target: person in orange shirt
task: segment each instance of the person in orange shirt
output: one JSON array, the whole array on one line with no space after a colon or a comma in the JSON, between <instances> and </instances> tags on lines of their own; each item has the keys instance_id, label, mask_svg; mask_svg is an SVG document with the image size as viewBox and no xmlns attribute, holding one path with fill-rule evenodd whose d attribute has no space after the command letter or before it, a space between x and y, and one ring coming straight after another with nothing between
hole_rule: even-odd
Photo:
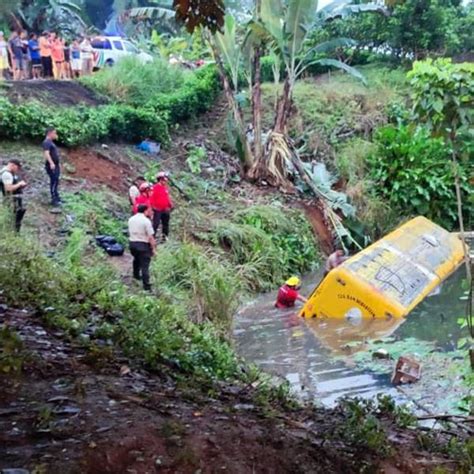
<instances>
[{"instance_id":1,"label":"person in orange shirt","mask_svg":"<svg viewBox=\"0 0 474 474\"><path fill-rule=\"evenodd\" d=\"M64 79L64 63L65 59L64 50L64 43L62 39L58 37L56 37L55 33L51 33L51 53L54 64L54 73L55 79Z\"/></svg>"},{"instance_id":2,"label":"person in orange shirt","mask_svg":"<svg viewBox=\"0 0 474 474\"><path fill-rule=\"evenodd\" d=\"M45 31L40 38L39 41L40 54L43 73L43 78L49 78L53 76L53 70L51 54L51 45L49 37L49 32Z\"/></svg>"}]
</instances>

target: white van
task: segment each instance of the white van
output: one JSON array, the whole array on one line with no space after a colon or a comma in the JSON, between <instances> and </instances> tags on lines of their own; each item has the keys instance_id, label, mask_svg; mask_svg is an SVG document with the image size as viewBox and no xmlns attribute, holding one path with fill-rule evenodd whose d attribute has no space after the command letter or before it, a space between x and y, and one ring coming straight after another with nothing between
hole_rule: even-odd
<instances>
[{"instance_id":1,"label":"white van","mask_svg":"<svg viewBox=\"0 0 474 474\"><path fill-rule=\"evenodd\" d=\"M120 58L131 55L134 55L144 62L149 62L153 61L153 57L151 55L140 50L125 38L112 36L99 36L92 39L91 42L93 50L94 62L94 68L99 69L105 66L113 66Z\"/></svg>"}]
</instances>

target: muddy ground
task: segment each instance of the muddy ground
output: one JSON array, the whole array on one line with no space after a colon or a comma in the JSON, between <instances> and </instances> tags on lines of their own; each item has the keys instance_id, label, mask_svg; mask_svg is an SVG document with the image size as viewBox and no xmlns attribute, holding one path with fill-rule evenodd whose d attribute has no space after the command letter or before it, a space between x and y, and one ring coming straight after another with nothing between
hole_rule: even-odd
<instances>
[{"instance_id":1,"label":"muddy ground","mask_svg":"<svg viewBox=\"0 0 474 474\"><path fill-rule=\"evenodd\" d=\"M15 357L23 361L22 374L1 375L0 392L0 469L24 468L33 472L53 474L84 473L212 473L216 472L255 473L350 473L369 468L368 472L405 473L429 472L436 466L442 466L454 471L456 465L448 460L420 450L417 446L417 433L400 430L389 421L385 421L394 455L384 460L366 450L342 442L338 433L345 428L345 418L339 410L304 408L283 411L279 406L260 406L255 403L254 388L227 384L200 387L193 381L165 366L157 373L147 372L105 344L97 344L88 349L68 340L60 331L48 329L35 315L1 305L0 322L19 334L23 343L16 343Z\"/></svg>"}]
</instances>

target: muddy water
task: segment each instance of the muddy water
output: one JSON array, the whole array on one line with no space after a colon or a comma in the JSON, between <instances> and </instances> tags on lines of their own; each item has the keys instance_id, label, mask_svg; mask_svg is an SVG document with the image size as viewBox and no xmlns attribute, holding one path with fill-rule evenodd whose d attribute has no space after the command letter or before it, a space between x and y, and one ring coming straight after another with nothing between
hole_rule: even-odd
<instances>
[{"instance_id":1,"label":"muddy water","mask_svg":"<svg viewBox=\"0 0 474 474\"><path fill-rule=\"evenodd\" d=\"M463 314L465 302L460 299L463 293L461 282L464 275L460 270L440 288L439 294L429 297L404 320L384 321L380 320L362 321L356 326L347 321L327 320L305 320L297 316L294 310L281 310L274 308L275 293L264 295L243 307L235 318L234 335L238 352L248 361L256 364L266 371L287 379L295 392L306 399L314 399L328 406L333 406L339 397L348 396L371 397L380 393L390 394L399 401L404 401L399 392L390 385L389 376L379 376L350 365L344 355L351 351L352 343L378 339L391 335L397 338L415 337L421 340L435 341L441 349L453 349L460 334L456 320ZM309 294L321 277L319 272L305 278L303 294Z\"/></svg>"}]
</instances>

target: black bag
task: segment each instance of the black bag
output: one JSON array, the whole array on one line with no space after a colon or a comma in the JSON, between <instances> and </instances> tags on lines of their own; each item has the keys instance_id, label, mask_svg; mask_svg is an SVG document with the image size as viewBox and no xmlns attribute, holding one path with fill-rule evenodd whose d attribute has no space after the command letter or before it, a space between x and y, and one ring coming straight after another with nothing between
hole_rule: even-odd
<instances>
[{"instance_id":1,"label":"black bag","mask_svg":"<svg viewBox=\"0 0 474 474\"><path fill-rule=\"evenodd\" d=\"M101 235L96 237L96 241L98 245L105 249L108 245L109 246L117 244L117 242L115 238L110 236L107 236Z\"/></svg>"},{"instance_id":2,"label":"black bag","mask_svg":"<svg viewBox=\"0 0 474 474\"><path fill-rule=\"evenodd\" d=\"M122 256L124 253L124 246L118 243L115 243L110 245L104 246L104 248L108 254L108 255L113 256Z\"/></svg>"}]
</instances>

